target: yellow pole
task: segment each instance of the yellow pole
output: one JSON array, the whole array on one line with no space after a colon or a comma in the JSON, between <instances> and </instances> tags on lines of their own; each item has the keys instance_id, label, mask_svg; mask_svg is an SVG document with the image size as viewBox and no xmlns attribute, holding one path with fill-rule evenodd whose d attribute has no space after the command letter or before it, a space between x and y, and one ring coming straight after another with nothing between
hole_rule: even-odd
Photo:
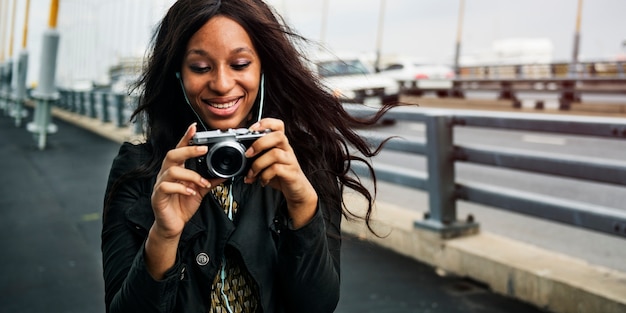
<instances>
[{"instance_id":1,"label":"yellow pole","mask_svg":"<svg viewBox=\"0 0 626 313\"><path fill-rule=\"evenodd\" d=\"M457 36L455 45L454 68L455 73L456 75L460 75L460 54L462 34L463 27L464 7L464 0L460 0L460 4L459 9L457 27Z\"/></svg>"},{"instance_id":2,"label":"yellow pole","mask_svg":"<svg viewBox=\"0 0 626 313\"><path fill-rule=\"evenodd\" d=\"M12 10L10 34L9 47L9 53L8 57L11 58L13 54L14 31L15 25L16 4L16 0L13 0L13 5Z\"/></svg>"},{"instance_id":3,"label":"yellow pole","mask_svg":"<svg viewBox=\"0 0 626 313\"><path fill-rule=\"evenodd\" d=\"M27 45L28 25L29 19L29 14L30 0L26 0L25 15L23 30L22 44L22 48L25 49L26 49Z\"/></svg>"},{"instance_id":4,"label":"yellow pole","mask_svg":"<svg viewBox=\"0 0 626 313\"><path fill-rule=\"evenodd\" d=\"M5 11L8 11L8 6L4 5L8 2L4 0L0 0L1 1L0 6L0 12L2 19L2 26L0 30L0 63L4 61L5 43L6 21L7 20Z\"/></svg>"},{"instance_id":5,"label":"yellow pole","mask_svg":"<svg viewBox=\"0 0 626 313\"><path fill-rule=\"evenodd\" d=\"M576 32L578 33L580 32L581 24L582 10L583 0L579 0L578 3L577 11L576 26Z\"/></svg>"},{"instance_id":6,"label":"yellow pole","mask_svg":"<svg viewBox=\"0 0 626 313\"><path fill-rule=\"evenodd\" d=\"M59 4L59 0L52 0L51 3L49 21L49 27L54 29L57 25L58 8Z\"/></svg>"}]
</instances>

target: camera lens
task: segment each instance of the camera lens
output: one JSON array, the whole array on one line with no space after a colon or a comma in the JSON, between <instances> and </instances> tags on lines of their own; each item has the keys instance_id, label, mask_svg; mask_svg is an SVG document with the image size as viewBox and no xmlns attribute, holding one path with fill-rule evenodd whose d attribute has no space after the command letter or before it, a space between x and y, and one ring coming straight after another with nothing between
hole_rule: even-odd
<instances>
[{"instance_id":1,"label":"camera lens","mask_svg":"<svg viewBox=\"0 0 626 313\"><path fill-rule=\"evenodd\" d=\"M244 155L245 151L242 145L236 142L222 142L212 146L207 156L207 163L209 172L214 176L224 178L229 178L238 175L242 171L245 166L246 159Z\"/></svg>"}]
</instances>

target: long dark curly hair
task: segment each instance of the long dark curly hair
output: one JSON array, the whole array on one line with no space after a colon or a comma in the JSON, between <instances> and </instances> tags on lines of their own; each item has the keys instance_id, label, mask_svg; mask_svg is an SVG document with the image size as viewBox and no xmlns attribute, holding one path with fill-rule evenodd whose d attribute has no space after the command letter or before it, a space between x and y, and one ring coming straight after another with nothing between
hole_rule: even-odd
<instances>
[{"instance_id":1,"label":"long dark curly hair","mask_svg":"<svg viewBox=\"0 0 626 313\"><path fill-rule=\"evenodd\" d=\"M374 124L393 104L386 105L375 115L365 119L352 117L344 109L340 100L326 89L311 70L303 47L310 42L292 30L276 12L262 0L179 0L169 10L157 29L151 43L151 53L136 87L141 93L139 105L132 116L144 115L146 120L146 138L152 150L152 160L124 178L147 177L157 172L167 152L175 147L180 138L196 117L185 101L176 73L180 70L187 43L195 32L199 30L209 19L217 15L226 16L238 22L247 32L260 58L265 79L265 98L263 117L272 117L280 119L285 123L285 131L303 170L318 193L320 201L326 201L329 208L337 208L347 219L362 218L370 227L374 196L349 169L352 162L364 162L368 166L375 185L375 177L368 158L378 154L379 148L373 147L356 134L355 129ZM355 190L368 200L368 207L364 216L350 212L341 201L345 187Z\"/></svg>"}]
</instances>

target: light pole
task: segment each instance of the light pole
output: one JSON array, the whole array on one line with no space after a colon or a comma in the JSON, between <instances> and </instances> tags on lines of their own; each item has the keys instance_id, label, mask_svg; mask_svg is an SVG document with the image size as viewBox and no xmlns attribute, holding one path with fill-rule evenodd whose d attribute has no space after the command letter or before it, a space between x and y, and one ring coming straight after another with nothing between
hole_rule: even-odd
<instances>
[{"instance_id":1,"label":"light pole","mask_svg":"<svg viewBox=\"0 0 626 313\"><path fill-rule=\"evenodd\" d=\"M31 0L26 0L25 13L21 50L18 57L15 68L15 75L14 80L15 84L14 97L14 106L10 113L13 118L14 116L16 127L20 127L22 119L27 116L27 112L23 108L23 102L26 97L26 84L28 64L28 51L26 50L27 42L30 1Z\"/></svg>"},{"instance_id":2,"label":"light pole","mask_svg":"<svg viewBox=\"0 0 626 313\"><path fill-rule=\"evenodd\" d=\"M384 19L385 14L386 0L381 0L380 5L378 25L377 35L376 48L376 57L375 66L376 72L380 72L380 67L382 44L383 37Z\"/></svg>"},{"instance_id":3,"label":"light pole","mask_svg":"<svg viewBox=\"0 0 626 313\"><path fill-rule=\"evenodd\" d=\"M322 18L320 34L320 45L321 43L320 49L324 48L326 44L326 34L327 30L328 16L329 0L324 0L323 4L322 13Z\"/></svg>"},{"instance_id":4,"label":"light pole","mask_svg":"<svg viewBox=\"0 0 626 313\"><path fill-rule=\"evenodd\" d=\"M59 0L51 0L50 12L48 25L48 29L44 32L41 52L39 80L36 88L33 92L33 96L37 104L35 109L34 120L27 125L27 129L38 136L38 148L42 151L46 146L47 135L57 132L57 126L51 123L51 104L59 98L59 94L56 88L55 80L57 55L60 35L56 28L58 12Z\"/></svg>"},{"instance_id":5,"label":"light pole","mask_svg":"<svg viewBox=\"0 0 626 313\"><path fill-rule=\"evenodd\" d=\"M464 12L464 0L460 0L460 4L459 11L457 29L457 35L455 47L454 68L455 74L460 77L460 61L459 63L460 55L461 44L462 32L462 28Z\"/></svg>"},{"instance_id":6,"label":"light pole","mask_svg":"<svg viewBox=\"0 0 626 313\"><path fill-rule=\"evenodd\" d=\"M5 34L7 29L7 22L10 23L8 48L8 54L5 60L5 55L4 54L6 49L3 45L7 44L5 35L2 36L2 55L0 58L4 60L2 67L2 81L0 84L0 107L4 110L6 115L8 115L10 111L11 101L11 86L13 70L13 61L12 57L13 51L13 38L15 19L16 5L16 1L12 0L10 22L9 18L4 18L2 29L3 34ZM5 10L8 17L10 5L8 0L6 0Z\"/></svg>"},{"instance_id":7,"label":"light pole","mask_svg":"<svg viewBox=\"0 0 626 313\"><path fill-rule=\"evenodd\" d=\"M578 0L578 5L576 21L574 40L572 59L569 69L569 75L572 77L576 75L578 65L580 38L581 19L582 13L582 6L583 0Z\"/></svg>"}]
</instances>

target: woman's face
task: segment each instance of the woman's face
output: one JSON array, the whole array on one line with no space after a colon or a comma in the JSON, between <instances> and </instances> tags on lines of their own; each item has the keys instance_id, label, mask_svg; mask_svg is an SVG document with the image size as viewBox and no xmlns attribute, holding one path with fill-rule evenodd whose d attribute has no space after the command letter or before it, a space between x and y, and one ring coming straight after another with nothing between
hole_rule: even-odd
<instances>
[{"instance_id":1,"label":"woman's face","mask_svg":"<svg viewBox=\"0 0 626 313\"><path fill-rule=\"evenodd\" d=\"M260 60L248 34L238 23L231 19L223 16L215 16L200 28L189 40L183 60L182 69L182 75L185 91L193 108L207 126L213 129L223 129L244 127L249 118L251 109L258 94L261 71L261 65Z\"/></svg>"}]
</instances>

